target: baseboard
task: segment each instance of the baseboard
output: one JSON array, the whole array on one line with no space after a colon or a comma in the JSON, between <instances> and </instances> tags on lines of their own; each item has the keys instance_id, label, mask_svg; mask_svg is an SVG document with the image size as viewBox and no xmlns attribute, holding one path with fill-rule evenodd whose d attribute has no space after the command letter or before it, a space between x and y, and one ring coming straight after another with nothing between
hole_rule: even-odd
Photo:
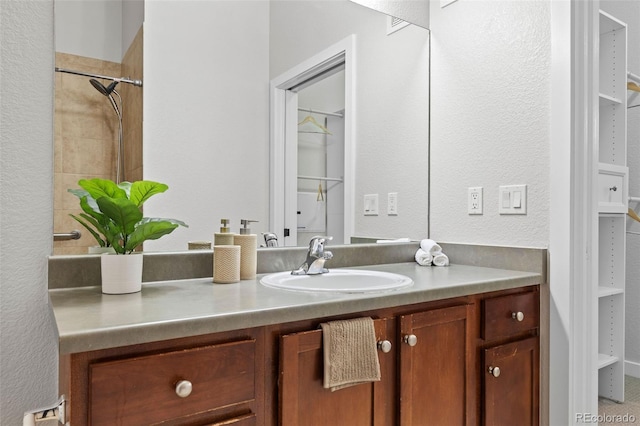
<instances>
[{"instance_id":1,"label":"baseboard","mask_svg":"<svg viewBox=\"0 0 640 426\"><path fill-rule=\"evenodd\" d=\"M640 363L627 360L625 360L625 375L631 376L636 378L640 378Z\"/></svg>"}]
</instances>

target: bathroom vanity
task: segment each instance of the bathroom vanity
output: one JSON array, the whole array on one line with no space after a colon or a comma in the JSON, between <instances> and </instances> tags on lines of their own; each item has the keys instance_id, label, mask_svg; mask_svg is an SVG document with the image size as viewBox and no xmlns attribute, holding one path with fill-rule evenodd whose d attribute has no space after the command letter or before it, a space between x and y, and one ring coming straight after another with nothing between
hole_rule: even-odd
<instances>
[{"instance_id":1,"label":"bathroom vanity","mask_svg":"<svg viewBox=\"0 0 640 426\"><path fill-rule=\"evenodd\" d=\"M349 294L292 292L264 287L256 279L229 285L214 285L209 277L146 283L141 293L121 296L102 295L98 286L49 290L59 332L60 352L60 391L67 399L67 420L73 425L131 425L152 424L175 425L316 425L540 424L540 380L541 292L547 286L542 273L453 264L448 267L421 267L412 262L370 265L366 269L403 274L414 280L412 287L381 293ZM327 320L357 318L365 315L374 318L382 380L332 392L322 387L322 334L317 326Z\"/></svg>"}]
</instances>

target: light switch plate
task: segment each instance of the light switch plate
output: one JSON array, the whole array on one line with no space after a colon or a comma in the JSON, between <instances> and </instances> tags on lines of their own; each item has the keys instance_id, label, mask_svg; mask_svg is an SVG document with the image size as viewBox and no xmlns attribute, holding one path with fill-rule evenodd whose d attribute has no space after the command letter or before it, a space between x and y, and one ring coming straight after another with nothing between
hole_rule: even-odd
<instances>
[{"instance_id":1,"label":"light switch plate","mask_svg":"<svg viewBox=\"0 0 640 426\"><path fill-rule=\"evenodd\" d=\"M364 216L377 216L379 208L378 209L379 204L378 199L378 194L365 194L364 197Z\"/></svg>"},{"instance_id":2,"label":"light switch plate","mask_svg":"<svg viewBox=\"0 0 640 426\"><path fill-rule=\"evenodd\" d=\"M499 186L498 203L499 201L499 214L512 215L527 214L527 184L523 185L511 185Z\"/></svg>"}]
</instances>

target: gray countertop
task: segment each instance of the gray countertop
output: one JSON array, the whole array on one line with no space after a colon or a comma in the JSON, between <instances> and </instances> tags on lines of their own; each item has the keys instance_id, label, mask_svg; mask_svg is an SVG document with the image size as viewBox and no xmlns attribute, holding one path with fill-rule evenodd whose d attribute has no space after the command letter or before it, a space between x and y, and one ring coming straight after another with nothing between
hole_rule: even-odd
<instances>
[{"instance_id":1,"label":"gray countertop","mask_svg":"<svg viewBox=\"0 0 640 426\"><path fill-rule=\"evenodd\" d=\"M201 278L143 283L142 292L126 295L104 295L98 286L49 290L49 296L59 335L59 350L61 354L74 353L232 330L385 308L543 283L545 279L538 273L453 264L447 267L422 267L413 262L367 266L359 268L399 273L412 278L414 283L411 287L380 293L352 294L295 292L268 288L259 283L260 275L254 280L247 280L234 284L214 284L211 278Z\"/></svg>"}]
</instances>

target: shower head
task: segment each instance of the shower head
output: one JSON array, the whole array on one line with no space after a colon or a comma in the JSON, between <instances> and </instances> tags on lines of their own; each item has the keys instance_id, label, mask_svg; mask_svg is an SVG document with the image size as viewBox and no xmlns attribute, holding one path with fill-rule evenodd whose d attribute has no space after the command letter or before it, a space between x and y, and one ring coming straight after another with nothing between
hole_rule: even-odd
<instances>
[{"instance_id":1,"label":"shower head","mask_svg":"<svg viewBox=\"0 0 640 426\"><path fill-rule=\"evenodd\" d=\"M106 96L108 96L114 91L115 87L118 83L117 81L114 81L106 87L101 83L94 79L89 80L93 87L101 93Z\"/></svg>"}]
</instances>

